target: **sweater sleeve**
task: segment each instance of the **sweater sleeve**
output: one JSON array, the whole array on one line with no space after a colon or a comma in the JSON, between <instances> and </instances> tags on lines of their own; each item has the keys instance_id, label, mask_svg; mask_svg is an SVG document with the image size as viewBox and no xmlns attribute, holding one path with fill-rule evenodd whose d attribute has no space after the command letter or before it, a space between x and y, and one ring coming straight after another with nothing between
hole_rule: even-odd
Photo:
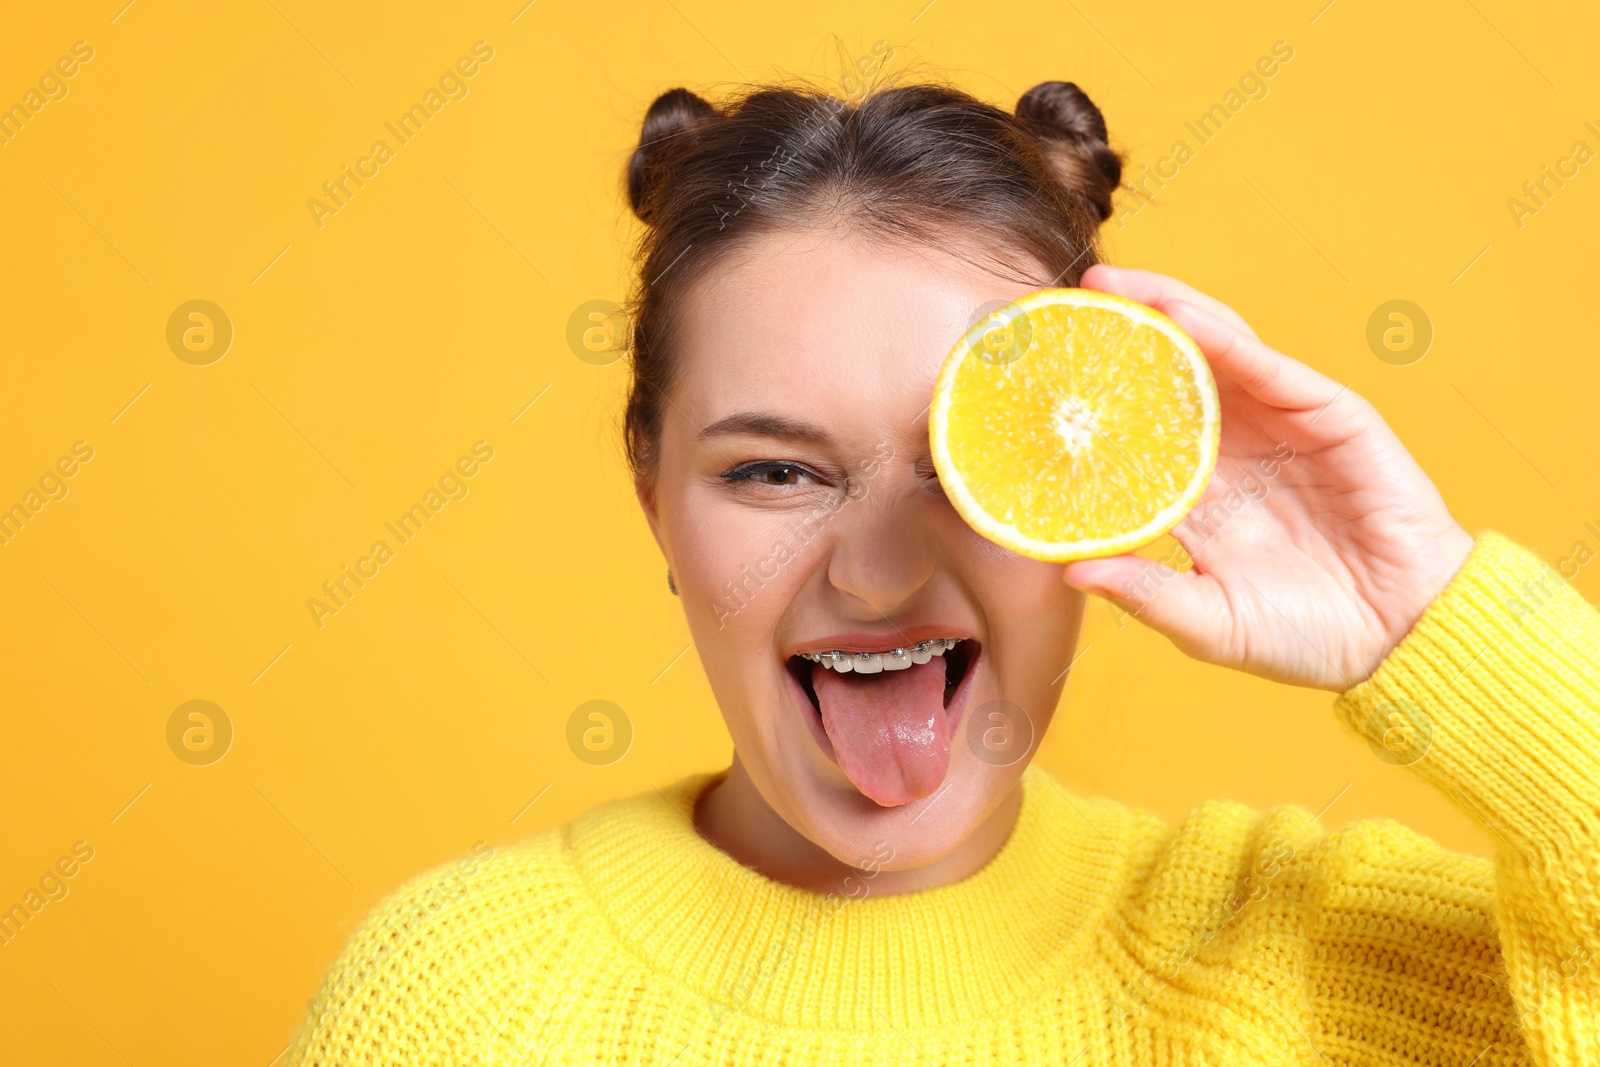
<instances>
[{"instance_id":1,"label":"sweater sleeve","mask_svg":"<svg viewBox=\"0 0 1600 1067\"><path fill-rule=\"evenodd\" d=\"M1436 1033L1441 1022L1467 1045L1482 1037L1481 1062L1530 1062L1546 1067L1600 1063L1600 614L1569 585L1562 572L1574 573L1592 554L1580 542L1557 570L1502 534L1480 533L1462 568L1370 677L1338 696L1336 716L1382 759L1426 780L1487 833L1495 844L1494 864L1458 856L1392 823L1362 827L1325 905L1318 946L1331 970L1322 990L1362 981L1362 970L1404 970L1410 989L1371 1009L1411 1016L1376 1024L1391 1034L1407 1020ZM1424 898L1430 919L1425 933L1406 923Z\"/></svg>"}]
</instances>

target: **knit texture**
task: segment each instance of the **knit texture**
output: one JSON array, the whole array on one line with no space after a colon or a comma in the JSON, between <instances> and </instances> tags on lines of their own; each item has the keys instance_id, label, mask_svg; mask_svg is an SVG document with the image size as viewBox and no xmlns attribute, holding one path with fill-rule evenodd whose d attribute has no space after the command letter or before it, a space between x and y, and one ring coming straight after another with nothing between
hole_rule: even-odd
<instances>
[{"instance_id":1,"label":"knit texture","mask_svg":"<svg viewBox=\"0 0 1600 1067\"><path fill-rule=\"evenodd\" d=\"M1335 715L1379 757L1435 786L1497 842L1494 861L1452 853L1389 819L1364 819L1330 832L1300 805L1257 810L1229 800L1204 803L1176 825L1108 799L1072 795L1037 765L1025 770L1019 820L1000 852L976 874L951 885L900 895L875 894L865 878L848 895L824 896L773 882L702 840L689 819L696 798L723 774L693 774L668 788L594 808L567 825L420 876L391 895L355 930L316 996L285 1061L288 1065L560 1064L721 1065L1224 1064L1600 1065L1600 615L1536 555L1495 532L1479 535L1465 565L1373 675L1336 698Z\"/></svg>"}]
</instances>

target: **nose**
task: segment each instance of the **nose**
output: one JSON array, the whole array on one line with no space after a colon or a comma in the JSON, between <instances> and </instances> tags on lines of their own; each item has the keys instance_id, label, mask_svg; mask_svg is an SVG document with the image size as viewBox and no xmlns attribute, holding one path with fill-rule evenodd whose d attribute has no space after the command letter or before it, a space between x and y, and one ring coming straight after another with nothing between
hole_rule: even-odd
<instances>
[{"instance_id":1,"label":"nose","mask_svg":"<svg viewBox=\"0 0 1600 1067\"><path fill-rule=\"evenodd\" d=\"M857 497L847 498L834 518L834 535L827 572L828 581L842 595L850 611L865 621L892 619L905 610L933 576L938 559L932 540L935 525L917 511L926 502L915 488L903 489L886 484L889 480L883 476L880 484L867 486Z\"/></svg>"}]
</instances>

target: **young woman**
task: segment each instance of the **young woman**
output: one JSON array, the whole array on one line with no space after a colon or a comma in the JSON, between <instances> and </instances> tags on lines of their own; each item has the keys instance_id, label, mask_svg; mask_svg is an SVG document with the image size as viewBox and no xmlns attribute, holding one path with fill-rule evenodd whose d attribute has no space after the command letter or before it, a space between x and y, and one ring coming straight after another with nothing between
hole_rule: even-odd
<instances>
[{"instance_id":1,"label":"young woman","mask_svg":"<svg viewBox=\"0 0 1600 1067\"><path fill-rule=\"evenodd\" d=\"M756 89L721 109L680 88L653 103L627 174L628 197L647 229L639 259L626 439L641 502L736 749L731 767L593 810L568 825L423 876L394 894L359 928L326 979L291 1053L290 1064L841 1064L1600 1063L1600 615L1537 556L1492 530L1469 536L1369 402L1262 342L1236 312L1174 279L1091 263L1121 170L1097 108L1071 83L1037 85L1009 113L939 84L897 85L849 103L794 89ZM1181 574L1130 556L1057 566L1015 556L976 535L943 497L929 456L927 410L940 360L979 312L1051 284L1110 290L1164 311L1199 342L1217 375L1223 406L1222 459L1205 499L1175 534L1195 563ZM1452 853L1387 819L1327 831L1303 808L1206 803L1176 826L1108 799L1074 797L1028 761L1057 704L1089 594L1108 598L1201 660L1336 694L1334 713L1375 751L1443 792L1497 841L1494 863ZM1025 749L998 759L967 719L1000 708ZM864 666L847 674L822 667L835 652ZM1234 491L1249 478L1270 481L1267 494Z\"/></svg>"}]
</instances>

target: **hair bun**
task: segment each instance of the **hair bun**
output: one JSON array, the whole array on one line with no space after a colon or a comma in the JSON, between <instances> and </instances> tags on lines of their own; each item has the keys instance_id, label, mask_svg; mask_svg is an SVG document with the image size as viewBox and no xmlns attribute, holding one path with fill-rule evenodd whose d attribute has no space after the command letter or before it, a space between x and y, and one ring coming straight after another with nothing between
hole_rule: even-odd
<instances>
[{"instance_id":1,"label":"hair bun","mask_svg":"<svg viewBox=\"0 0 1600 1067\"><path fill-rule=\"evenodd\" d=\"M1104 143L1109 140L1102 112L1074 82L1048 81L1036 85L1021 97L1015 109L1018 116L1032 119L1071 137Z\"/></svg>"},{"instance_id":2,"label":"hair bun","mask_svg":"<svg viewBox=\"0 0 1600 1067\"><path fill-rule=\"evenodd\" d=\"M679 87L669 90L656 98L645 115L639 142L632 155L627 172L628 195L635 214L646 223L650 221L649 194L653 186L652 169L666 154L671 142L718 113L712 105L688 89Z\"/></svg>"},{"instance_id":3,"label":"hair bun","mask_svg":"<svg viewBox=\"0 0 1600 1067\"><path fill-rule=\"evenodd\" d=\"M1016 105L1015 114L1064 144L1069 151L1063 175L1069 185L1095 205L1102 221L1109 217L1112 209L1111 196L1120 182L1122 167L1121 157L1109 147L1107 127L1101 111L1074 82L1046 81L1025 92Z\"/></svg>"}]
</instances>

